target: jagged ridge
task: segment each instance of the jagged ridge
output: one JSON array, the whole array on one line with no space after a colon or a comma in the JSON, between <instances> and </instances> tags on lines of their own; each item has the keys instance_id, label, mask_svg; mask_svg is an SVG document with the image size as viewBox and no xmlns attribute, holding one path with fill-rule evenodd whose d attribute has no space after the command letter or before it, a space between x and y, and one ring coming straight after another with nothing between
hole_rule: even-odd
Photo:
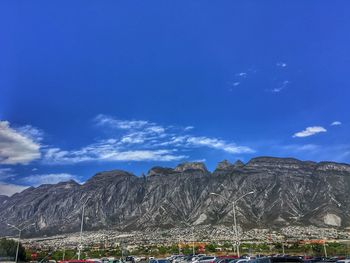
<instances>
[{"instance_id":1,"label":"jagged ridge","mask_svg":"<svg viewBox=\"0 0 350 263\"><path fill-rule=\"evenodd\" d=\"M288 225L305 225L350 227L350 203L348 192L350 188L350 165L330 162L306 162L290 158L258 157L245 164L239 161L233 164L226 161L220 162L214 172L210 173L203 163L183 163L174 168L152 167L146 176L138 177L126 171L116 170L98 173L82 185L72 181L51 185L43 185L36 188L32 187L10 197L0 196L0 235L10 234L12 230L6 227L5 222L16 224L24 222L35 222L35 227L28 229L27 235L55 234L79 230L82 203L86 202L86 229L99 229L109 227L116 227L123 230L179 226L185 221L195 224L232 224L231 206L222 199L208 194L215 191L232 200L251 190L255 192L237 203L239 224L245 228L256 227L278 227Z\"/></svg>"}]
</instances>

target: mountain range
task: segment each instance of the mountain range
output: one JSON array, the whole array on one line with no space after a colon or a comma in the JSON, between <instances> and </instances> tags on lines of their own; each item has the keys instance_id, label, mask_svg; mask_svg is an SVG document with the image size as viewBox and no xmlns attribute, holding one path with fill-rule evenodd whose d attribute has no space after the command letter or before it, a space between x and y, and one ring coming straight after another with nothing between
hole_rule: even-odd
<instances>
[{"instance_id":1,"label":"mountain range","mask_svg":"<svg viewBox=\"0 0 350 263\"><path fill-rule=\"evenodd\" d=\"M219 163L213 172L209 172L204 163L196 162L181 163L174 168L158 167L151 168L146 175L138 176L126 171L115 170L98 173L82 184L72 181L42 185L38 187L31 187L10 197L0 195L0 236L15 234L14 230L8 227L5 223L18 224L34 224L23 233L27 236L51 235L79 231L83 205L84 207L84 229L93 230L112 228L125 231L177 227L184 225L231 225L233 220L232 204L219 196L209 194L216 192L232 202L248 192L254 192L236 202L237 219L239 226L245 229L254 228L278 228L290 225L346 228L350 226L350 165L332 162L320 162L302 161L291 158L257 157L245 163L239 161L232 163L225 160Z\"/></svg>"}]
</instances>

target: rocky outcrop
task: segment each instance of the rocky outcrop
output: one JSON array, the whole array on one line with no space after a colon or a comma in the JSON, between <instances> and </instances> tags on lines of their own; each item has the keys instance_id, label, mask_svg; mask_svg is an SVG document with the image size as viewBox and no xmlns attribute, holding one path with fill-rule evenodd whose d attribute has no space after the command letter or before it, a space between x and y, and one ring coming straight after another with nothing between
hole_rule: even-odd
<instances>
[{"instance_id":1,"label":"rocky outcrop","mask_svg":"<svg viewBox=\"0 0 350 263\"><path fill-rule=\"evenodd\" d=\"M232 209L224 199L209 194L214 191L233 201L252 190L254 194L248 195L237 202L237 220L241 227L248 228L257 227L272 228L295 225L333 226L343 228L350 227L350 200L349 196L350 182L350 165L325 162L318 163L302 161L290 158L259 157L251 160L245 164L240 162L232 164L227 161L221 162L211 176L203 163L183 163L174 168L152 167L146 176L139 177L125 171L117 170L98 173L82 185L72 181L57 184L32 187L10 197L0 196L0 235L13 234L12 230L6 226L5 221L16 225L24 222L35 223L34 227L28 229L23 235L55 234L79 230L82 206L85 202L85 228L90 230L115 227L124 230L181 226L183 221L197 224L230 225L232 221Z\"/></svg>"},{"instance_id":2,"label":"rocky outcrop","mask_svg":"<svg viewBox=\"0 0 350 263\"><path fill-rule=\"evenodd\" d=\"M148 171L147 176L155 176L170 175L176 173L176 171L172 168L167 168L156 166L157 167L153 167Z\"/></svg>"},{"instance_id":3,"label":"rocky outcrop","mask_svg":"<svg viewBox=\"0 0 350 263\"><path fill-rule=\"evenodd\" d=\"M188 162L180 164L175 168L176 173L177 172L200 172L204 174L205 174L209 173L204 163L200 162Z\"/></svg>"}]
</instances>

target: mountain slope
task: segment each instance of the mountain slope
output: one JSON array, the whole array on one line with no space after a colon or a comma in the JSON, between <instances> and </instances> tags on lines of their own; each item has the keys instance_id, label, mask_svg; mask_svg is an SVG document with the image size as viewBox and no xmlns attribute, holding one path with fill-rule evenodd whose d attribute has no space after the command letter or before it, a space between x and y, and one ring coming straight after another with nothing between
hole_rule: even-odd
<instances>
[{"instance_id":1,"label":"mountain slope","mask_svg":"<svg viewBox=\"0 0 350 263\"><path fill-rule=\"evenodd\" d=\"M51 185L43 185L36 188L29 188L8 198L0 197L0 235L12 233L5 223L19 224L23 222L36 223L33 227L28 229L27 235L55 234L79 230L82 207L86 201L85 216L85 229L99 229L109 227L114 227L125 230L179 226L186 222L192 224L232 224L232 205L221 198L209 194L215 191L232 201L251 190L255 192L237 202L237 216L239 224L244 228L257 227L267 227L271 228L289 225L305 225L350 227L350 200L349 196L350 182L350 165L327 162L305 162L289 158L258 157L251 160L246 164L239 162L231 164L226 161L219 163L217 169L211 174L202 163L189 163L181 164L174 169L170 168L156 167L150 169L147 176L138 177L128 172L117 170L97 174L81 186L73 181Z\"/></svg>"}]
</instances>

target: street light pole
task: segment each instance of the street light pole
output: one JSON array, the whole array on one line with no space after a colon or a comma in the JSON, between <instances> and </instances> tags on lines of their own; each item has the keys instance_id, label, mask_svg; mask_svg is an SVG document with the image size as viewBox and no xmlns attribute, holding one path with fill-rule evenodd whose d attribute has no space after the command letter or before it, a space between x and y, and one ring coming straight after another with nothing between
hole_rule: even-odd
<instances>
[{"instance_id":1,"label":"street light pole","mask_svg":"<svg viewBox=\"0 0 350 263\"><path fill-rule=\"evenodd\" d=\"M81 224L80 231L80 238L78 250L78 260L80 260L82 245L82 234L83 230L84 214L86 201L83 205L82 210Z\"/></svg>"},{"instance_id":2,"label":"street light pole","mask_svg":"<svg viewBox=\"0 0 350 263\"><path fill-rule=\"evenodd\" d=\"M235 233L236 240L236 244L237 256L240 257L240 249L239 251L240 241L238 231L236 215L236 208L235 208L237 201L241 200L241 199L250 194L253 194L254 192L254 190L243 195L236 199L237 200L232 201L221 195L216 193L210 193L210 195L214 195L218 196L222 198L226 201L230 203L232 203L233 216Z\"/></svg>"},{"instance_id":3,"label":"street light pole","mask_svg":"<svg viewBox=\"0 0 350 263\"><path fill-rule=\"evenodd\" d=\"M35 225L35 223L28 225L25 227L21 229L13 225L7 223L7 225L19 231L18 238L17 248L16 251L15 262L17 263L18 261L19 248L21 235L21 232L29 227L33 225Z\"/></svg>"},{"instance_id":4,"label":"street light pole","mask_svg":"<svg viewBox=\"0 0 350 263\"><path fill-rule=\"evenodd\" d=\"M237 224L236 215L235 206L235 202L232 202L233 213L234 219L235 234L236 240L236 246L237 256L240 257L239 245L238 241L239 243L238 231Z\"/></svg>"},{"instance_id":5,"label":"street light pole","mask_svg":"<svg viewBox=\"0 0 350 263\"><path fill-rule=\"evenodd\" d=\"M16 252L15 262L17 263L18 261L18 257L19 249L21 234L22 230L21 229L17 229L19 230L18 240Z\"/></svg>"},{"instance_id":6,"label":"street light pole","mask_svg":"<svg viewBox=\"0 0 350 263\"><path fill-rule=\"evenodd\" d=\"M326 240L324 240L323 245L325 258L329 257L328 256L327 253L326 244Z\"/></svg>"}]
</instances>

